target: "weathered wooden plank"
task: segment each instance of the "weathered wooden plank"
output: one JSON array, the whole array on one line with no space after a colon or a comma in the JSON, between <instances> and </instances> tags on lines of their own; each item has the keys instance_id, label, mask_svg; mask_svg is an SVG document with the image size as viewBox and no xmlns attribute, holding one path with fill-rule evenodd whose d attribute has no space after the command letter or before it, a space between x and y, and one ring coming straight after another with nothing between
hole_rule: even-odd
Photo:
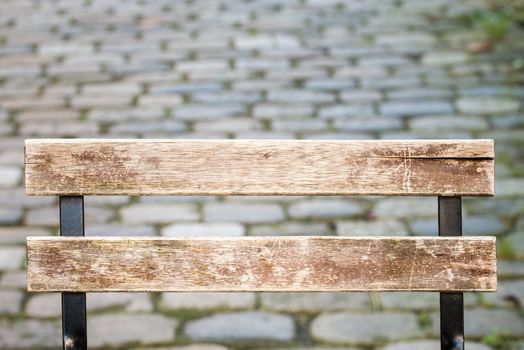
<instances>
[{"instance_id":1,"label":"weathered wooden plank","mask_svg":"<svg viewBox=\"0 0 524 350\"><path fill-rule=\"evenodd\" d=\"M345 141L280 140L276 141L220 140L26 140L26 192L31 195L117 195L121 194L140 195L390 195L494 195L493 140Z\"/></svg>"},{"instance_id":2,"label":"weathered wooden plank","mask_svg":"<svg viewBox=\"0 0 524 350\"><path fill-rule=\"evenodd\" d=\"M29 291L72 291L76 292L105 291L381 291L495 291L497 286L495 241L494 237L405 237L397 238L387 237L361 238L345 237L262 237L187 239L145 238L100 238L30 237L27 241Z\"/></svg>"}]
</instances>

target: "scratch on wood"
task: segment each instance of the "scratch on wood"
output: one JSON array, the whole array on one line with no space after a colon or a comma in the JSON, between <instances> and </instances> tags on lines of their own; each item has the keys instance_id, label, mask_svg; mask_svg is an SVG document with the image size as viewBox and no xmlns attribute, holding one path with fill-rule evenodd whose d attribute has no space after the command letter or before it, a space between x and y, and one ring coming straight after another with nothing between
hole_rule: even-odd
<instances>
[{"instance_id":1,"label":"scratch on wood","mask_svg":"<svg viewBox=\"0 0 524 350\"><path fill-rule=\"evenodd\" d=\"M402 188L408 193L412 192L411 183L411 175L412 163L411 150L410 146L408 144L404 145L404 172L402 182Z\"/></svg>"},{"instance_id":2,"label":"scratch on wood","mask_svg":"<svg viewBox=\"0 0 524 350\"><path fill-rule=\"evenodd\" d=\"M408 285L409 288L412 288L413 283L413 279L415 271L415 268L417 264L417 255L419 250L419 246L418 242L415 242L415 248L413 256L411 259L411 263L410 270Z\"/></svg>"}]
</instances>

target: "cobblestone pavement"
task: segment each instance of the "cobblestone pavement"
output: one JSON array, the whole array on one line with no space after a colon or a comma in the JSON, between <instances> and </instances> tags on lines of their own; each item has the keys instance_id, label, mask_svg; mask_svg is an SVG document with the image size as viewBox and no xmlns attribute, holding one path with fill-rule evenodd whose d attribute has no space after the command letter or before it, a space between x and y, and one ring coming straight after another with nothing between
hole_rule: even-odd
<instances>
[{"instance_id":1,"label":"cobblestone pavement","mask_svg":"<svg viewBox=\"0 0 524 350\"><path fill-rule=\"evenodd\" d=\"M60 343L59 294L25 294L24 243L26 235L56 235L58 214L56 197L25 197L23 186L23 139L30 137L64 137L312 139L490 138L497 140L497 198L466 199L464 230L467 234L494 234L499 238L500 284L498 293L466 295L468 349L524 349L524 218L524 127L522 71L516 70L524 52L523 29L512 28L508 37L489 53L471 54L467 50L485 35L480 29L463 20L481 2L453 0L222 0L211 1L73 0L43 1L1 0L0 11L0 349L57 349ZM307 348L379 350L438 349L437 293L343 294L318 293L298 294L123 294L89 294L89 344L96 349L165 349L198 350ZM206 236L211 235L363 235L436 235L436 198L307 198L123 197L87 197L86 202L88 235Z\"/></svg>"}]
</instances>

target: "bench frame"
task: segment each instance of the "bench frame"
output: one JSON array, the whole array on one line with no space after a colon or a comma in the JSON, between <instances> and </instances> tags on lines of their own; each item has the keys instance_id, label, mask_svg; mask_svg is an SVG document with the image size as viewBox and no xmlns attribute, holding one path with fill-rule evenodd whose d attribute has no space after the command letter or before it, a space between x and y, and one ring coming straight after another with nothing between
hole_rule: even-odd
<instances>
[{"instance_id":1,"label":"bench frame","mask_svg":"<svg viewBox=\"0 0 524 350\"><path fill-rule=\"evenodd\" d=\"M62 292L62 318L63 346L64 350L87 350L87 339L86 292ZM440 292L440 318L441 350L464 350L464 309L462 292ZM60 216L60 235L69 237L84 236L84 196L59 196ZM462 236L462 201L460 196L450 197L439 196L438 201L438 218L439 236Z\"/></svg>"},{"instance_id":2,"label":"bench frame","mask_svg":"<svg viewBox=\"0 0 524 350\"><path fill-rule=\"evenodd\" d=\"M31 195L59 195L60 211L60 235L66 237L84 237L84 195L258 195L351 196L357 195L420 196L438 197L438 232L442 237L462 236L462 196L494 196L494 145L492 140L389 140L341 141L282 140L276 141L240 140L144 140L51 139L25 141L25 164L26 194ZM62 296L63 349L87 349L86 292L97 291L126 290L126 286L116 284L116 289L109 288L111 281L91 285L79 283L69 290L59 283L34 283L38 278L47 277L51 282L69 274L59 266L45 265L59 255L64 262L74 251L81 252L83 248L53 243L53 238L47 242L28 237L28 291L60 291ZM414 288L389 288L385 284L362 290L391 290L434 291L440 293L441 350L464 350L464 316L463 291L496 291L496 255L494 239L483 239L483 245L470 245L468 264L456 268L467 283L445 287L445 279L440 277ZM328 273L323 269L316 269L317 279L312 278L309 284L293 286L295 290L356 290L348 278L345 285L315 283ZM194 280L181 287L199 291L202 285L210 290L230 290L243 281L226 278L215 284ZM126 271L124 266L118 273L130 273L135 284L130 288L139 291L155 290L147 284L135 283L142 280L139 271ZM259 291L283 291L288 289L272 280L256 280L271 284L267 290L256 284L247 285L246 290ZM167 279L158 291L178 291L175 286L188 278L177 274L179 281ZM395 268L399 271L411 261L399 259ZM76 260L80 268L70 272L83 274L82 260ZM338 262L342 265L350 259L339 253ZM447 242L447 254L453 254L453 250ZM478 255L481 267L473 262ZM352 278L355 274L344 272L339 272ZM173 239L171 247L180 250ZM392 249L389 243L380 249ZM125 252L126 246L121 244L119 250ZM199 259L208 259L206 255L200 255ZM294 264L294 269L306 268ZM61 242L74 242L71 238ZM285 257L279 262L286 263Z\"/></svg>"}]
</instances>

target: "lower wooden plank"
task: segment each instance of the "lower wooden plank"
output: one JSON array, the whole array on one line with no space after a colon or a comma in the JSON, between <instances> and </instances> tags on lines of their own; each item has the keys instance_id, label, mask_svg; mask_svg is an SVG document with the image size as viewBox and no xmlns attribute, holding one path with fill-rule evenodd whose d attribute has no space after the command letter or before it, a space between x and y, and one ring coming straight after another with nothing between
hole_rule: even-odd
<instances>
[{"instance_id":1,"label":"lower wooden plank","mask_svg":"<svg viewBox=\"0 0 524 350\"><path fill-rule=\"evenodd\" d=\"M62 237L29 237L27 241L28 267L28 291L56 291L92 292L127 291L495 291L497 286L495 237L404 237L400 238L382 237L264 237L188 239L101 237L84 238Z\"/></svg>"}]
</instances>

